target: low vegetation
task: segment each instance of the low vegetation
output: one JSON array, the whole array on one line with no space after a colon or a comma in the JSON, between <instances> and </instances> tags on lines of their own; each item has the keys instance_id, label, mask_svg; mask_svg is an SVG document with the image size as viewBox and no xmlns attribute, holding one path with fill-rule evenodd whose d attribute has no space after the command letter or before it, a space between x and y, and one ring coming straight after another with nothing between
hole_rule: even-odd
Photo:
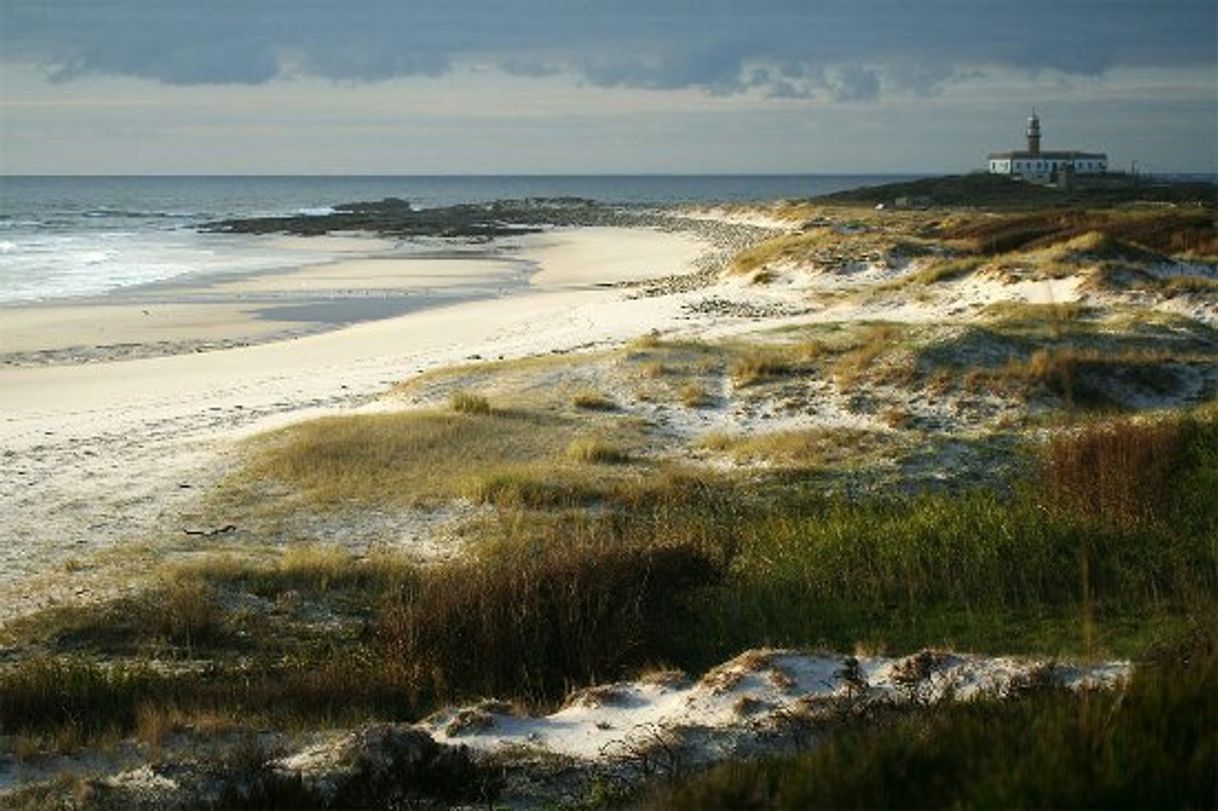
<instances>
[{"instance_id":1,"label":"low vegetation","mask_svg":"<svg viewBox=\"0 0 1218 811\"><path fill-rule=\"evenodd\" d=\"M1214 763L1218 761L1218 734L1212 720L1218 716L1218 661L1212 635L1182 652L1182 661L1150 664L1139 668L1128 688L1116 694L1039 690L1010 702L987 701L958 704L904 718L879 731L836 733L809 753L793 757L730 764L652 798L651 806L672 809L806 809L856 807L982 808L1015 807L1204 807L1212 804L1216 792Z\"/></svg>"},{"instance_id":2,"label":"low vegetation","mask_svg":"<svg viewBox=\"0 0 1218 811\"><path fill-rule=\"evenodd\" d=\"M578 409L594 411L613 411L617 409L617 403L612 399L598 392L592 391L581 391L573 396L571 401L573 406Z\"/></svg>"},{"instance_id":3,"label":"low vegetation","mask_svg":"<svg viewBox=\"0 0 1218 811\"><path fill-rule=\"evenodd\" d=\"M485 397L467 392L459 391L453 394L450 399L450 407L456 412L468 414L487 415L491 413L490 403Z\"/></svg>"},{"instance_id":4,"label":"low vegetation","mask_svg":"<svg viewBox=\"0 0 1218 811\"><path fill-rule=\"evenodd\" d=\"M712 433L701 438L700 444L707 449L728 453L739 462L773 464L788 468L822 468L826 466L847 467L863 465L874 461L877 451L891 450L892 438L868 431L844 428L813 428L788 430L734 437L723 433Z\"/></svg>"},{"instance_id":5,"label":"low vegetation","mask_svg":"<svg viewBox=\"0 0 1218 811\"><path fill-rule=\"evenodd\" d=\"M1218 483L1218 426L1200 421L1098 424L1055 439L1038 452L1038 472L1011 492L845 500L801 492L798 483L777 478L759 487L672 473L619 492L606 514L562 513L532 518L511 511L485 528L482 549L471 559L424 567L386 554L359 560L337 550L303 549L268 564L214 557L175 572L162 590L125 598L102 609L46 612L9 629L13 650L40 651L0 671L0 728L38 741L76 740L148 729L153 712L182 724L204 717L293 724L418 717L444 703L490 695L537 704L559 701L573 687L626 677L661 664L698 672L749 646L853 646L904 653L932 644L1053 655L1137 655L1218 616L1218 507L1209 495ZM1129 492L1160 494L1152 508L1114 506Z\"/></svg>"}]
</instances>

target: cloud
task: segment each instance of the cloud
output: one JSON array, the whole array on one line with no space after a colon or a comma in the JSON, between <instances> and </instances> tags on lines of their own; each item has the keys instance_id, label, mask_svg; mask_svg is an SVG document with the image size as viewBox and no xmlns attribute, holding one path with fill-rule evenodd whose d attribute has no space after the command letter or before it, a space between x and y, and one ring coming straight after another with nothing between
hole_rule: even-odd
<instances>
[{"instance_id":1,"label":"cloud","mask_svg":"<svg viewBox=\"0 0 1218 811\"><path fill-rule=\"evenodd\" d=\"M1029 0L1013 5L1007 0L696 0L618 0L613 5L585 0L350 0L343 3L302 0L7 0L0 12L0 60L40 64L48 76L63 82L90 75L127 75L173 84L260 84L285 75L310 75L348 82L439 75L465 60L478 60L520 77L573 73L595 86L667 89L696 88L711 94L755 92L777 98L824 98L865 103L885 92L933 95L945 85L988 65L1093 76L1119 66L1215 65L1215 5L1210 0Z\"/></svg>"}]
</instances>

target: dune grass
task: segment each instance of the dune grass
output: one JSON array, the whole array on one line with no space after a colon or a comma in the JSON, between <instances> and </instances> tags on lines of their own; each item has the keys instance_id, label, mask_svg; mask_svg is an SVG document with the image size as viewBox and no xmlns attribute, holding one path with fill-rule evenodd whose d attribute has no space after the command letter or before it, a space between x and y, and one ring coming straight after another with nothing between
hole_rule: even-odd
<instances>
[{"instance_id":1,"label":"dune grass","mask_svg":"<svg viewBox=\"0 0 1218 811\"><path fill-rule=\"evenodd\" d=\"M623 464L630 461L630 454L622 448L600 437L578 437L567 446L566 455L573 461L584 463L609 464Z\"/></svg>"},{"instance_id":2,"label":"dune grass","mask_svg":"<svg viewBox=\"0 0 1218 811\"><path fill-rule=\"evenodd\" d=\"M423 566L387 554L358 559L340 551L306 548L266 563L214 557L177 570L164 588L75 613L50 614L12 631L14 650L42 651L0 671L0 726L6 733L77 740L132 731L160 712L169 718L220 717L289 725L419 717L442 704L490 695L547 705L571 689L668 665L696 673L746 649L763 645L870 649L902 654L934 644L1010 654L1136 656L1218 616L1218 424L1200 419L1193 425L1087 425L1039 449L1036 474L1007 491L840 500L803 490L796 479L735 480L668 472L618 486L603 511L503 512L485 527L470 559ZM1103 505L1131 490L1160 494L1151 508L1129 520ZM1061 491L1098 508L1076 509ZM188 665L202 656L211 663L203 669ZM1146 465L1147 455L1172 462Z\"/></svg>"},{"instance_id":3,"label":"dune grass","mask_svg":"<svg viewBox=\"0 0 1218 811\"><path fill-rule=\"evenodd\" d=\"M837 357L832 366L832 375L838 386L846 390L853 388L868 372L879 358L899 345L904 335L902 328L891 324L875 324L867 327L858 338L858 342L854 347Z\"/></svg>"},{"instance_id":4,"label":"dune grass","mask_svg":"<svg viewBox=\"0 0 1218 811\"><path fill-rule=\"evenodd\" d=\"M829 465L855 465L874 458L876 452L891 448L891 439L876 432L844 428L817 428L813 429L795 429L733 437L719 432L713 432L701 438L699 444L704 448L727 453L740 462L771 464L793 468L811 468Z\"/></svg>"},{"instance_id":5,"label":"dune grass","mask_svg":"<svg viewBox=\"0 0 1218 811\"><path fill-rule=\"evenodd\" d=\"M733 361L730 367L730 371L734 384L738 387L750 386L766 380L791 374L796 369L790 359L783 354L773 351L755 350Z\"/></svg>"},{"instance_id":6,"label":"dune grass","mask_svg":"<svg viewBox=\"0 0 1218 811\"><path fill-rule=\"evenodd\" d=\"M599 392L587 390L575 393L571 399L571 403L575 408L588 411L612 411L617 410L618 406L614 400Z\"/></svg>"},{"instance_id":7,"label":"dune grass","mask_svg":"<svg viewBox=\"0 0 1218 811\"><path fill-rule=\"evenodd\" d=\"M697 409L709 408L715 404L715 399L705 386L697 382L691 381L681 386L677 393L680 401L686 408Z\"/></svg>"},{"instance_id":8,"label":"dune grass","mask_svg":"<svg viewBox=\"0 0 1218 811\"><path fill-rule=\"evenodd\" d=\"M766 266L787 261L801 261L807 258L813 251L833 244L833 233L827 229L818 228L805 233L784 235L770 239L738 255L733 261L732 273L745 274L762 269Z\"/></svg>"},{"instance_id":9,"label":"dune grass","mask_svg":"<svg viewBox=\"0 0 1218 811\"><path fill-rule=\"evenodd\" d=\"M1109 351L1065 345L1058 347L1037 349L1025 358L1011 360L996 371L994 376L998 381L1033 389L1039 388L1061 398L1070 406L1097 408L1117 406L1121 403L1121 392L1133 383L1143 390L1163 394L1170 393L1180 385L1180 379L1170 363L1176 359L1171 353L1161 349L1132 349Z\"/></svg>"},{"instance_id":10,"label":"dune grass","mask_svg":"<svg viewBox=\"0 0 1218 811\"><path fill-rule=\"evenodd\" d=\"M937 262L918 271L909 278L910 282L921 285L929 285L959 280L969 275L979 268L984 263L984 259L979 257L968 257Z\"/></svg>"},{"instance_id":11,"label":"dune grass","mask_svg":"<svg viewBox=\"0 0 1218 811\"><path fill-rule=\"evenodd\" d=\"M552 414L502 410L485 413L479 408L456 412L411 411L398 413L327 418L301 423L262 439L252 447L246 467L229 485L230 491L249 492L275 484L288 488L307 503L325 507L352 504L410 505L461 497L490 502L501 496L516 501L513 484L536 480L533 497L524 501L536 501L547 479L559 483L568 495L594 492L599 485L571 465L587 460L572 455L569 449L579 439L580 423ZM614 422L615 434L631 442L639 429L628 421ZM562 502L567 498L556 489L554 495Z\"/></svg>"},{"instance_id":12,"label":"dune grass","mask_svg":"<svg viewBox=\"0 0 1218 811\"><path fill-rule=\"evenodd\" d=\"M464 391L456 391L451 395L449 403L452 410L461 413L479 415L489 415L492 411L489 401L483 396Z\"/></svg>"}]
</instances>

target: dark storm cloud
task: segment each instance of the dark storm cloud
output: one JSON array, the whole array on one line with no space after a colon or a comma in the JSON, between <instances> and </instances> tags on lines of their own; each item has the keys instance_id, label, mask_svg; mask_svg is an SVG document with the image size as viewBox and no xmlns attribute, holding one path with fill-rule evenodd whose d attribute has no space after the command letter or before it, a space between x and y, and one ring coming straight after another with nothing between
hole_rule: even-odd
<instances>
[{"instance_id":1,"label":"dark storm cloud","mask_svg":"<svg viewBox=\"0 0 1218 811\"><path fill-rule=\"evenodd\" d=\"M1117 65L1150 66L1215 64L1215 6L1212 0L921 0L725 0L594 3L575 0L349 0L345 2L270 0L5 0L0 13L0 59L40 63L51 77L63 80L94 74L138 76L173 84L259 84L290 71L342 80L373 81L401 76L442 74L460 59L479 58L517 75L540 76L567 69L596 85L665 89L696 88L718 95L755 89L777 97L825 96L848 101L874 100L883 88L928 95L977 65L1004 65L1034 72L1049 69L1095 75Z\"/></svg>"}]
</instances>

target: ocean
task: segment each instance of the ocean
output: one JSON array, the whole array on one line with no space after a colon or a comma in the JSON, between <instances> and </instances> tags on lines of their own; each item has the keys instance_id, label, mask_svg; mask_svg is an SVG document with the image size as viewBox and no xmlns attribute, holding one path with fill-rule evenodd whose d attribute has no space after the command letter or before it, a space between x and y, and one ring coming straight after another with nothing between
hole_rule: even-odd
<instances>
[{"instance_id":1,"label":"ocean","mask_svg":"<svg viewBox=\"0 0 1218 811\"><path fill-rule=\"evenodd\" d=\"M335 204L398 197L424 208L457 204L532 197L580 197L608 203L661 204L684 202L723 202L808 197L854 187L906 179L912 176L842 175L792 175L612 176L194 177L0 177L0 305L95 295L187 274L238 273L281 268L331 259L321 239L314 250L284 250L272 239L238 235L202 234L196 229L205 222L234 217L327 213Z\"/></svg>"}]
</instances>

